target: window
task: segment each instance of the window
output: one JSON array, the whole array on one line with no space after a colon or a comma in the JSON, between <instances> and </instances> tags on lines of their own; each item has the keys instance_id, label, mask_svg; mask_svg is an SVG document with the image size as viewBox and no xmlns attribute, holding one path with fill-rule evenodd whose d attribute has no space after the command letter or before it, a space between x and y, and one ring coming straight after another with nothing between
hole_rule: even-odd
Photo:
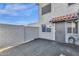
<instances>
[{"instance_id":1,"label":"window","mask_svg":"<svg viewBox=\"0 0 79 59\"><path fill-rule=\"evenodd\" d=\"M78 34L78 22L68 22L67 25L68 25L67 29L67 33L73 33Z\"/></svg>"},{"instance_id":2,"label":"window","mask_svg":"<svg viewBox=\"0 0 79 59\"><path fill-rule=\"evenodd\" d=\"M73 33L76 33L77 35L78 31L78 22L76 22L72 25L74 25L73 29Z\"/></svg>"},{"instance_id":3,"label":"window","mask_svg":"<svg viewBox=\"0 0 79 59\"><path fill-rule=\"evenodd\" d=\"M76 3L68 3L68 6L75 4Z\"/></svg>"},{"instance_id":4,"label":"window","mask_svg":"<svg viewBox=\"0 0 79 59\"><path fill-rule=\"evenodd\" d=\"M51 28L47 28L47 32L51 32Z\"/></svg>"},{"instance_id":5,"label":"window","mask_svg":"<svg viewBox=\"0 0 79 59\"><path fill-rule=\"evenodd\" d=\"M42 15L46 14L47 13L51 12L51 3L47 5L42 8Z\"/></svg>"},{"instance_id":6,"label":"window","mask_svg":"<svg viewBox=\"0 0 79 59\"><path fill-rule=\"evenodd\" d=\"M72 28L71 24L72 24L70 21L68 24L67 22L68 28L67 29L68 33L72 33Z\"/></svg>"},{"instance_id":7,"label":"window","mask_svg":"<svg viewBox=\"0 0 79 59\"><path fill-rule=\"evenodd\" d=\"M46 27L46 25L44 24L42 24L42 32L51 32L51 28Z\"/></svg>"}]
</instances>

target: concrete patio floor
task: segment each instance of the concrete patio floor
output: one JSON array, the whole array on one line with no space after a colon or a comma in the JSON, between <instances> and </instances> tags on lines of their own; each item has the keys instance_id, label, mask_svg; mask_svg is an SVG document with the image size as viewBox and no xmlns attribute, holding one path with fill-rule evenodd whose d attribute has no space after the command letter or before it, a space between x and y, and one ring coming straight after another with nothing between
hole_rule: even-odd
<instances>
[{"instance_id":1,"label":"concrete patio floor","mask_svg":"<svg viewBox=\"0 0 79 59\"><path fill-rule=\"evenodd\" d=\"M62 54L66 55L67 56L78 56L79 54L79 46L74 45L70 44L61 43L50 40L44 39L36 39L31 41L27 43L25 43L20 45L6 50L1 52L0 53L1 56L58 56Z\"/></svg>"}]
</instances>

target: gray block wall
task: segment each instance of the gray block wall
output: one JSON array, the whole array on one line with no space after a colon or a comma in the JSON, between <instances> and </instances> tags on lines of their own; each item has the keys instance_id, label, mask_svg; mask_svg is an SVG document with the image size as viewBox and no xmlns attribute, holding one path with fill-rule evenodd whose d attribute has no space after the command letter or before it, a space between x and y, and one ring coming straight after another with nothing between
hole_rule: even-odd
<instances>
[{"instance_id":1,"label":"gray block wall","mask_svg":"<svg viewBox=\"0 0 79 59\"><path fill-rule=\"evenodd\" d=\"M11 46L15 46L24 42L28 42L28 41L32 40L38 36L38 32L37 34L38 30L36 26L35 28L33 27L26 27L28 26L25 27L21 25L12 25L4 24L0 24L0 48L8 47Z\"/></svg>"},{"instance_id":2,"label":"gray block wall","mask_svg":"<svg viewBox=\"0 0 79 59\"><path fill-rule=\"evenodd\" d=\"M26 27L25 28L24 33L25 37L24 35L24 41L28 42L29 41L33 40L34 38L38 38L39 33L37 32L39 32L39 28L37 27L32 27L28 26Z\"/></svg>"}]
</instances>

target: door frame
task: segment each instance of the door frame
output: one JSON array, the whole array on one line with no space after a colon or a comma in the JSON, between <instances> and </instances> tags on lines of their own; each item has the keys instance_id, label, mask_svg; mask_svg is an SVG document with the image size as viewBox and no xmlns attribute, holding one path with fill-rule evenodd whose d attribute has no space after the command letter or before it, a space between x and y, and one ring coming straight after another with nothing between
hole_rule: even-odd
<instances>
[{"instance_id":1,"label":"door frame","mask_svg":"<svg viewBox=\"0 0 79 59\"><path fill-rule=\"evenodd\" d=\"M56 30L55 27L55 23L53 23L53 40L57 40L55 38L55 34Z\"/></svg>"},{"instance_id":2,"label":"door frame","mask_svg":"<svg viewBox=\"0 0 79 59\"><path fill-rule=\"evenodd\" d=\"M68 35L67 37L67 22L65 22L65 43L69 42L67 40Z\"/></svg>"}]
</instances>

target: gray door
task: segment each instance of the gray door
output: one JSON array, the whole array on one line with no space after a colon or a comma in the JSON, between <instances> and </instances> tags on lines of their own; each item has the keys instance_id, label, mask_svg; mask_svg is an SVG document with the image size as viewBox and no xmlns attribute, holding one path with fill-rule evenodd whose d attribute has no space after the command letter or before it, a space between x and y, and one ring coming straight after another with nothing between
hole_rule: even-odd
<instances>
[{"instance_id":1,"label":"gray door","mask_svg":"<svg viewBox=\"0 0 79 59\"><path fill-rule=\"evenodd\" d=\"M55 34L55 40L59 42L65 42L65 22L58 22L60 23L55 23L55 31L56 29Z\"/></svg>"}]
</instances>

